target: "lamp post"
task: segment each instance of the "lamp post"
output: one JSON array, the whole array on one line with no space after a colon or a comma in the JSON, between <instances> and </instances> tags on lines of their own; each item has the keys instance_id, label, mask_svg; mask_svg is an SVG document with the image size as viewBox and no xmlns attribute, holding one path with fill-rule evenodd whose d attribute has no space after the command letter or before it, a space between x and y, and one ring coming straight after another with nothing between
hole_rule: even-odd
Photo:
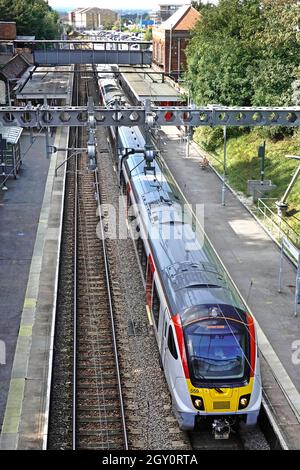
<instances>
[{"instance_id":1,"label":"lamp post","mask_svg":"<svg viewBox=\"0 0 300 470\"><path fill-rule=\"evenodd\" d=\"M223 166L222 193L222 206L225 206L225 200L226 182L226 169L227 145L227 130L226 126L224 126L223 131L224 141L223 160Z\"/></svg>"},{"instance_id":2,"label":"lamp post","mask_svg":"<svg viewBox=\"0 0 300 470\"><path fill-rule=\"evenodd\" d=\"M288 208L288 206L287 199L300 174L300 163L290 182L283 196L280 201L277 201L276 203L278 214L281 217L285 215ZM286 158L297 160L300 160L300 156L294 155L286 155Z\"/></svg>"}]
</instances>

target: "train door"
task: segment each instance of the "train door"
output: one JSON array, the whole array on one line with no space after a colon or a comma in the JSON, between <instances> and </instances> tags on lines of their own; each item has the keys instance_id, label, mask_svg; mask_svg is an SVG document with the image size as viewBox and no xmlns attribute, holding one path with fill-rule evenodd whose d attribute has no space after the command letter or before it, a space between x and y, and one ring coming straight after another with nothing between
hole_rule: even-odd
<instances>
[{"instance_id":1,"label":"train door","mask_svg":"<svg viewBox=\"0 0 300 470\"><path fill-rule=\"evenodd\" d=\"M177 374L176 372L178 364L177 363L179 357L175 340L175 332L173 327L172 322L165 322L165 326L163 342L162 355L162 363L168 385L171 391L174 387Z\"/></svg>"},{"instance_id":2,"label":"train door","mask_svg":"<svg viewBox=\"0 0 300 470\"><path fill-rule=\"evenodd\" d=\"M159 346L160 355L162 355L163 348L164 344L164 339L163 341L164 336L165 322L166 322L165 318L168 314L167 309L166 307L165 309L163 304L161 304L160 309L158 326L158 330ZM162 362L161 365L162 367Z\"/></svg>"},{"instance_id":3,"label":"train door","mask_svg":"<svg viewBox=\"0 0 300 470\"><path fill-rule=\"evenodd\" d=\"M169 321L168 312L167 308L165 308L163 313L161 316L161 320L160 339L160 346L161 360L161 364L163 367L165 352L165 346L167 331Z\"/></svg>"}]
</instances>

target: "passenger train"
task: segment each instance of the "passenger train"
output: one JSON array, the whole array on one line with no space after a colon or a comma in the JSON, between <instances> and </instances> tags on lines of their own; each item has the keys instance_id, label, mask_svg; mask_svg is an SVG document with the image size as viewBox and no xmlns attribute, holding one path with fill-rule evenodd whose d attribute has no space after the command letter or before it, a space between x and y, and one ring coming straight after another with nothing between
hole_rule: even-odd
<instances>
[{"instance_id":1,"label":"passenger train","mask_svg":"<svg viewBox=\"0 0 300 470\"><path fill-rule=\"evenodd\" d=\"M159 158L154 158L150 171L145 164L145 139L139 127L119 127L117 134L119 154L120 175L122 186L127 198L128 220L135 229L137 249L145 275L147 312L154 329L160 354L160 359L172 399L172 407L181 428L188 431L197 428L210 419L215 438L225 438L229 436L230 428L242 420L246 426L255 425L260 411L262 390L257 342L254 322L205 234L195 227L195 222L186 207L182 196ZM126 99L116 81L111 78L98 78L104 104L113 105L114 96L126 103Z\"/></svg>"}]
</instances>

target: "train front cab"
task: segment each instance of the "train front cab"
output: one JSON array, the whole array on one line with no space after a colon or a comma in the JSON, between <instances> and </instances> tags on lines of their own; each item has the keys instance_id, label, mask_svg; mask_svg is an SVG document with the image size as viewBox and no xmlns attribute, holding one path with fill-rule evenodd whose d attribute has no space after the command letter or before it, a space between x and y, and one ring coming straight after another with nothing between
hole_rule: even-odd
<instances>
[{"instance_id":1,"label":"train front cab","mask_svg":"<svg viewBox=\"0 0 300 470\"><path fill-rule=\"evenodd\" d=\"M256 424L261 404L261 383L259 359L252 316L245 314L248 324L238 321L229 320L221 316L217 319L206 318L185 324L183 319L184 328L177 327L178 332L177 337L179 350L182 340L180 336L185 336L186 356L182 355L183 370L185 378L178 376L173 391L174 411L183 429L189 429L208 420L222 420L230 424L242 420L249 426ZM183 392L187 386L190 401L185 404L183 398L187 395ZM194 348L193 342L197 345ZM190 404L192 402L192 412Z\"/></svg>"}]
</instances>

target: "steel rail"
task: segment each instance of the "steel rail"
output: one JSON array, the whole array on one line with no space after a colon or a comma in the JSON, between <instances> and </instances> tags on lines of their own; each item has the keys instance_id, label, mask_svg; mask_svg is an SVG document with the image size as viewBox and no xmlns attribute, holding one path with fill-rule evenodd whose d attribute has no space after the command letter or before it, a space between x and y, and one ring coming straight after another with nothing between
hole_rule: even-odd
<instances>
[{"instance_id":1,"label":"steel rail","mask_svg":"<svg viewBox=\"0 0 300 470\"><path fill-rule=\"evenodd\" d=\"M112 333L113 345L117 375L118 391L120 403L120 407L124 440L124 444L125 450L128 450L128 439L127 434L125 413L123 397L118 354L115 326L112 298L112 289L110 279L110 271L108 258L105 240L105 234L102 217L99 211L100 226L101 230L101 236L105 269L105 273L107 288L108 295L110 316L112 329ZM94 171L96 194L98 207L101 208L101 198L99 186L100 185L98 175L98 167Z\"/></svg>"},{"instance_id":2,"label":"steel rail","mask_svg":"<svg viewBox=\"0 0 300 470\"><path fill-rule=\"evenodd\" d=\"M74 451L76 448L76 426L77 422L76 419L77 397L76 387L77 379L77 250L78 218L78 157L76 154L75 159L75 180L74 203L74 258L73 289L73 418L72 447Z\"/></svg>"},{"instance_id":3,"label":"steel rail","mask_svg":"<svg viewBox=\"0 0 300 470\"><path fill-rule=\"evenodd\" d=\"M78 154L75 155L74 196L74 254L73 277L73 395L72 418L72 449L76 450L76 427L77 423L76 419L77 397L77 390L76 386L77 382L77 257L78 249L77 251L78 239ZM76 101L78 104L79 98L79 83L77 79L76 86ZM78 147L79 137L77 127L75 137L75 146Z\"/></svg>"}]
</instances>

